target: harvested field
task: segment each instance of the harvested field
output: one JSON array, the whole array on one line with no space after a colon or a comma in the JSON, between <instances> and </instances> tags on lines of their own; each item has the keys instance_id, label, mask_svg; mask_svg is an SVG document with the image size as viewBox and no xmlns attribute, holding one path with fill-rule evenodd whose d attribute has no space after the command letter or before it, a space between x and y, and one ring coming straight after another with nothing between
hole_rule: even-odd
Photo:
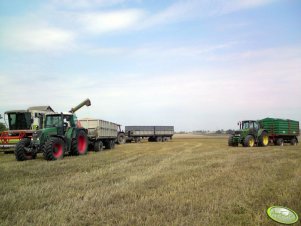
<instances>
[{"instance_id":1,"label":"harvested field","mask_svg":"<svg viewBox=\"0 0 301 226\"><path fill-rule=\"evenodd\" d=\"M0 153L0 201L0 225L160 225L278 225L266 217L266 209L272 205L283 205L293 209L301 216L301 146L293 146L287 145L283 147L273 146L262 148L235 148L227 146L227 137L221 137L217 138L176 136L172 141L165 143L153 143L143 142L139 144L134 143L117 146L115 150L96 153L91 152L87 155L82 157L66 157L61 161L46 162L40 154L36 160L24 162L16 162L13 155Z\"/></svg>"}]
</instances>

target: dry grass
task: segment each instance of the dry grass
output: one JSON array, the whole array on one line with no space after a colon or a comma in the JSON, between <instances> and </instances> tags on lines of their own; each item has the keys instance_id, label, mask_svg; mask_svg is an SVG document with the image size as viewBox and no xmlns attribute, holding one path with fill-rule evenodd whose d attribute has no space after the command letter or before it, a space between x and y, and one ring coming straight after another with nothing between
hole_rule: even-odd
<instances>
[{"instance_id":1,"label":"dry grass","mask_svg":"<svg viewBox=\"0 0 301 226\"><path fill-rule=\"evenodd\" d=\"M278 225L267 218L265 211L270 205L284 205L293 209L301 215L301 150L300 146L293 146L258 148L228 148L226 138L211 139L194 137L193 139L177 138L167 143L156 143L126 144L118 147L113 151L107 151L100 153L90 153L86 156L80 157L67 157L61 161L50 162L44 161L40 155L36 160L24 162L16 162L13 155L0 154L0 201L0 225Z\"/></svg>"}]
</instances>

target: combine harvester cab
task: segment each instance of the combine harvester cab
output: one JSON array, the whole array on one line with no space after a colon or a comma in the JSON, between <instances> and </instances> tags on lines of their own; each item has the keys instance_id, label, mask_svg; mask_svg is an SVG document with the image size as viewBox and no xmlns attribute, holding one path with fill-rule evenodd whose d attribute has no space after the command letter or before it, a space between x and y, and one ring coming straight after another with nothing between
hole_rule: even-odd
<instances>
[{"instance_id":1,"label":"combine harvester cab","mask_svg":"<svg viewBox=\"0 0 301 226\"><path fill-rule=\"evenodd\" d=\"M26 138L31 138L33 133L40 128L43 128L43 122L45 114L55 111L49 106L34 106L36 107L31 107L26 110L13 110L5 112L5 116L4 116L6 123L8 126L8 131L3 131L5 132L0 133L0 151L8 152L12 152L16 145L21 139Z\"/></svg>"},{"instance_id":2,"label":"combine harvester cab","mask_svg":"<svg viewBox=\"0 0 301 226\"><path fill-rule=\"evenodd\" d=\"M88 98L77 106L73 108L67 113L52 113L46 114L44 122L44 128L34 132L31 139L27 137L18 142L15 149L15 155L17 160L21 161L33 159L36 157L37 153L42 152L46 160L53 160L62 159L65 154L78 155L83 155L87 153L88 143L87 132L85 129L78 126L78 122L75 113L79 109L84 106L90 106L91 104L90 100Z\"/></svg>"},{"instance_id":3,"label":"combine harvester cab","mask_svg":"<svg viewBox=\"0 0 301 226\"><path fill-rule=\"evenodd\" d=\"M253 147L254 145L261 146L266 146L272 143L275 145L283 146L284 143L289 143L295 146L298 142L298 138L297 138L300 134L299 126L299 122L297 121L286 119L282 119L266 118L261 120L255 121L251 120L247 121L243 121L239 123L240 127L240 130L236 131L231 135L229 136L228 143L229 146L237 146L241 144L245 147Z\"/></svg>"}]
</instances>

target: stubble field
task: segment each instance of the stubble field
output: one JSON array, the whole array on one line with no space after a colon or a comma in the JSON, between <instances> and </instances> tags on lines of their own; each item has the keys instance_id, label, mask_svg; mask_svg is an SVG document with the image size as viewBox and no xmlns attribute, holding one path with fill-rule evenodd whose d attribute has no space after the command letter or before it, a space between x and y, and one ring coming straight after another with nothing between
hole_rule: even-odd
<instances>
[{"instance_id":1,"label":"stubble field","mask_svg":"<svg viewBox=\"0 0 301 226\"><path fill-rule=\"evenodd\" d=\"M227 137L211 138L199 136L177 136L172 141L165 143L150 143L146 142L128 144L117 146L115 150L97 153L91 152L87 156L77 157L66 157L60 161L46 162L40 154L36 160L20 162L15 161L14 155L0 153L0 225L278 225L266 217L266 209L273 205L282 205L293 209L301 216L301 145L293 146L287 145L283 147L273 146L262 148L227 147Z\"/></svg>"}]
</instances>

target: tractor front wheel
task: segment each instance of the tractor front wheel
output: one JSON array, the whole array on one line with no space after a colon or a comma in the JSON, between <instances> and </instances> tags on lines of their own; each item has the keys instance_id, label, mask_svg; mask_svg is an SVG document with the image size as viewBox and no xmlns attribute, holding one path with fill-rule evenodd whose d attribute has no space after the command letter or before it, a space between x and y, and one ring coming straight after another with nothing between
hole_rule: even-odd
<instances>
[{"instance_id":1,"label":"tractor front wheel","mask_svg":"<svg viewBox=\"0 0 301 226\"><path fill-rule=\"evenodd\" d=\"M64 157L64 142L61 138L57 137L51 137L45 144L43 152L44 158L49 161L61 159Z\"/></svg>"},{"instance_id":2,"label":"tractor front wheel","mask_svg":"<svg viewBox=\"0 0 301 226\"><path fill-rule=\"evenodd\" d=\"M251 135L247 135L244 141L244 146L247 147L253 147L255 143L255 140L253 136Z\"/></svg>"},{"instance_id":3,"label":"tractor front wheel","mask_svg":"<svg viewBox=\"0 0 301 226\"><path fill-rule=\"evenodd\" d=\"M30 146L30 139L28 138L23 138L22 140L17 143L14 153L17 161L21 161L34 159L36 158L36 154L34 153L29 153L25 150Z\"/></svg>"},{"instance_id":4,"label":"tractor front wheel","mask_svg":"<svg viewBox=\"0 0 301 226\"><path fill-rule=\"evenodd\" d=\"M259 146L266 147L267 146L269 142L269 138L267 132L262 132L262 133L259 138Z\"/></svg>"},{"instance_id":5,"label":"tractor front wheel","mask_svg":"<svg viewBox=\"0 0 301 226\"><path fill-rule=\"evenodd\" d=\"M71 149L72 154L75 155L85 155L87 153L88 147L88 138L86 132L82 131L84 130L79 130L77 133L76 138L72 140Z\"/></svg>"}]
</instances>

